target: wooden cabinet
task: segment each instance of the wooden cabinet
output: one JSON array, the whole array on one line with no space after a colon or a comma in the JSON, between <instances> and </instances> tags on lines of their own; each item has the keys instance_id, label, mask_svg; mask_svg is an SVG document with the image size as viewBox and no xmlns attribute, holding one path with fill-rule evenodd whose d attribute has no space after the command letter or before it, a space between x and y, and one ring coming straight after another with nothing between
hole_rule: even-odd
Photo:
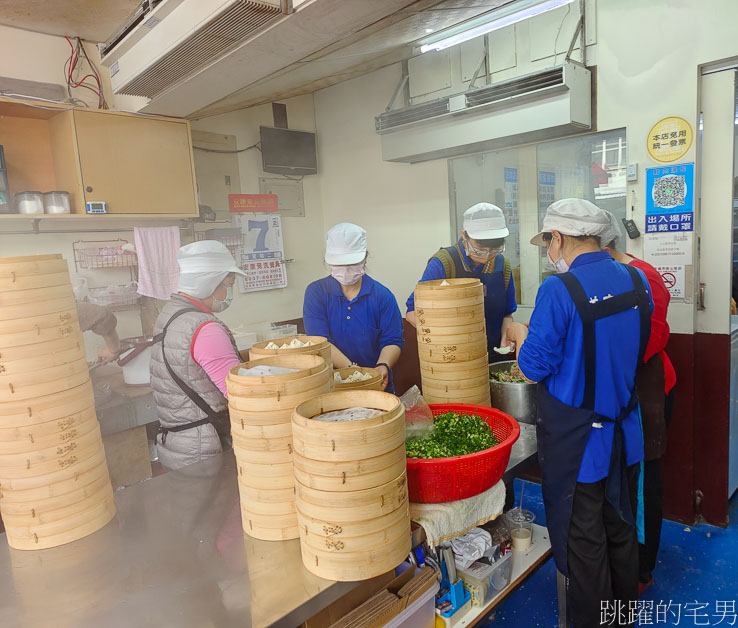
<instances>
[{"instance_id":1,"label":"wooden cabinet","mask_svg":"<svg viewBox=\"0 0 738 628\"><path fill-rule=\"evenodd\" d=\"M86 214L86 201L104 201L110 214L178 216L192 217L199 215L189 122L179 119L48 105L33 105L0 98L0 143L4 148L11 194L29 190L49 191L62 190L69 191L73 214Z\"/></svg>"}]
</instances>

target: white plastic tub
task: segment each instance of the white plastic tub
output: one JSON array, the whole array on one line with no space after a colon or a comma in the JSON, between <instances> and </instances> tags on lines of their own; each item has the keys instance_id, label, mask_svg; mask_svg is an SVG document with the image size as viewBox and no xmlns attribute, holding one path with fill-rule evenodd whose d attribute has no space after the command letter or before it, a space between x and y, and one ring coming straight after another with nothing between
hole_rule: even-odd
<instances>
[{"instance_id":1,"label":"white plastic tub","mask_svg":"<svg viewBox=\"0 0 738 628\"><path fill-rule=\"evenodd\" d=\"M421 594L421 596L385 625L385 628L432 628L435 624L435 596L439 589L439 584L437 581L428 590Z\"/></svg>"}]
</instances>

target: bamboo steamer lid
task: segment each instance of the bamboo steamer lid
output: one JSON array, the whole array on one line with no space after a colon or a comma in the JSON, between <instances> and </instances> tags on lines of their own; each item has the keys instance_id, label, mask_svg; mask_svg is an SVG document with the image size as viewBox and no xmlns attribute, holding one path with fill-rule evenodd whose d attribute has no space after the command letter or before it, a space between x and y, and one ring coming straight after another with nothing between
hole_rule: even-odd
<instances>
[{"instance_id":1,"label":"bamboo steamer lid","mask_svg":"<svg viewBox=\"0 0 738 628\"><path fill-rule=\"evenodd\" d=\"M110 497L86 511L68 519L62 523L56 522L32 528L28 527L5 527L9 545L16 549L27 550L48 548L71 542L93 533L107 524L115 515L115 506L112 492Z\"/></svg>"},{"instance_id":2,"label":"bamboo steamer lid","mask_svg":"<svg viewBox=\"0 0 738 628\"><path fill-rule=\"evenodd\" d=\"M313 387L315 383L325 377L325 371L328 367L324 359L320 356L309 354L292 354L288 355L265 356L239 365L231 369L227 377L227 382L229 386L229 394L248 397L252 396L261 397L272 395L291 395ZM238 375L240 369L249 369L258 366L270 366L297 370L293 372L262 376Z\"/></svg>"},{"instance_id":3,"label":"bamboo steamer lid","mask_svg":"<svg viewBox=\"0 0 738 628\"><path fill-rule=\"evenodd\" d=\"M305 543L301 543L301 551L304 565L308 571L320 577L332 580L343 581L353 581L369 579L393 569L404 560L411 549L411 536L407 534L399 537L391 542L384 543L382 546L361 552L339 553L314 549Z\"/></svg>"},{"instance_id":4,"label":"bamboo steamer lid","mask_svg":"<svg viewBox=\"0 0 738 628\"><path fill-rule=\"evenodd\" d=\"M331 369L332 367L331 350L331 346L325 337L319 336L297 335L263 341L254 344L249 350L249 356L253 359L257 359L261 357L280 355L288 355L302 353L322 356ZM280 346L289 343L296 339L305 342L311 342L314 344L309 346L283 349L266 349L266 346L272 342Z\"/></svg>"},{"instance_id":5,"label":"bamboo steamer lid","mask_svg":"<svg viewBox=\"0 0 738 628\"><path fill-rule=\"evenodd\" d=\"M378 458L386 458L389 462L388 466L379 469L375 471L369 471L357 464L345 463L333 463L321 461L308 461L297 454L293 454L294 470L294 479L306 487L324 491L352 491L361 490L385 483L404 472L406 467L405 449L404 445L396 450ZM358 471L342 470L340 464L344 464L343 469L360 467ZM315 468L321 465L325 467L317 470L323 473L317 472ZM303 465L299 460L308 462Z\"/></svg>"},{"instance_id":6,"label":"bamboo steamer lid","mask_svg":"<svg viewBox=\"0 0 738 628\"><path fill-rule=\"evenodd\" d=\"M351 536L331 534L316 534L310 526L303 522L307 518L299 512L297 513L301 542L316 550L341 553L362 552L384 545L402 536L411 536L410 522L406 512L399 508L398 510L375 521L377 526L374 530L358 536ZM330 526L323 525L324 529L331 530Z\"/></svg>"},{"instance_id":7,"label":"bamboo steamer lid","mask_svg":"<svg viewBox=\"0 0 738 628\"><path fill-rule=\"evenodd\" d=\"M31 316L20 319L4 320L0 321L0 336L30 331L40 335L40 329L55 328L79 322L76 308L62 312L58 312L36 316Z\"/></svg>"},{"instance_id":8,"label":"bamboo steamer lid","mask_svg":"<svg viewBox=\"0 0 738 628\"><path fill-rule=\"evenodd\" d=\"M483 287L480 280L476 278L454 278L450 279L442 279L420 282L416 285L415 292L415 300L423 302L429 300L455 301L477 296L484 295Z\"/></svg>"},{"instance_id":9,"label":"bamboo steamer lid","mask_svg":"<svg viewBox=\"0 0 738 628\"><path fill-rule=\"evenodd\" d=\"M25 431L25 438L20 438L13 440L0 440L0 457L7 455L14 455L34 452L50 448L63 446L70 442L74 441L78 438L86 435L95 430L99 429L99 424L95 417L93 412L90 418L78 424L77 426L67 430L55 432L45 436L34 436L32 431Z\"/></svg>"},{"instance_id":10,"label":"bamboo steamer lid","mask_svg":"<svg viewBox=\"0 0 738 628\"><path fill-rule=\"evenodd\" d=\"M383 378L380 372L376 368L356 367L348 367L335 370L333 374L338 373L342 379L348 377L357 371L363 374L368 374L372 375L371 379L354 382L338 382L334 380L334 390L338 391L347 390L383 390L382 384Z\"/></svg>"},{"instance_id":11,"label":"bamboo steamer lid","mask_svg":"<svg viewBox=\"0 0 738 628\"><path fill-rule=\"evenodd\" d=\"M82 359L71 363L40 370L34 373L24 373L9 375L0 375L0 402L9 402L29 400L43 396L60 392L83 385L90 380L87 362Z\"/></svg>"},{"instance_id":12,"label":"bamboo steamer lid","mask_svg":"<svg viewBox=\"0 0 738 628\"><path fill-rule=\"evenodd\" d=\"M12 482L0 481L0 509L7 503L32 502L36 500L43 500L62 496L71 493L92 482L103 474L106 478L108 474L104 450L87 460L82 461L73 469L68 469L50 475L45 483L35 486L22 485L16 481Z\"/></svg>"},{"instance_id":13,"label":"bamboo steamer lid","mask_svg":"<svg viewBox=\"0 0 738 628\"><path fill-rule=\"evenodd\" d=\"M376 518L394 511L406 505L408 500L406 477L404 473L398 478L379 486L359 491L333 492L322 491L308 488L298 482L296 486L296 504L301 512L313 518L334 521L345 521L349 522Z\"/></svg>"}]
</instances>

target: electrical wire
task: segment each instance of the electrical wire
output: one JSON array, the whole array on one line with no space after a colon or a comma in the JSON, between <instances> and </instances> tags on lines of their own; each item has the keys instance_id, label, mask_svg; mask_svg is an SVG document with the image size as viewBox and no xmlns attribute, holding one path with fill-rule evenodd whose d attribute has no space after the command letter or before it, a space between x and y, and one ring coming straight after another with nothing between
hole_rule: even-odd
<instances>
[{"instance_id":1,"label":"electrical wire","mask_svg":"<svg viewBox=\"0 0 738 628\"><path fill-rule=\"evenodd\" d=\"M197 146L193 146L193 149L200 150L206 152L216 153L221 154L235 154L244 152L255 148L261 152L260 142L257 143L242 149L232 150L213 149L204 147Z\"/></svg>"},{"instance_id":2,"label":"electrical wire","mask_svg":"<svg viewBox=\"0 0 738 628\"><path fill-rule=\"evenodd\" d=\"M564 24L571 10L571 3L567 7L567 11L563 17L559 27L557 33L554 44L554 56L553 65L555 68L558 54L556 49L558 41L560 35Z\"/></svg>"},{"instance_id":3,"label":"electrical wire","mask_svg":"<svg viewBox=\"0 0 738 628\"><path fill-rule=\"evenodd\" d=\"M65 61L64 68L68 95L72 99L72 89L78 88L82 87L94 93L97 97L97 105L98 109L108 109L108 105L104 96L101 76L87 54L81 39L77 36L75 44L69 37L65 36L65 39L70 46L71 50L70 57ZM89 66L90 72L86 74L80 79L75 79L75 74L82 69L82 59ZM88 78L95 82L89 85Z\"/></svg>"}]
</instances>

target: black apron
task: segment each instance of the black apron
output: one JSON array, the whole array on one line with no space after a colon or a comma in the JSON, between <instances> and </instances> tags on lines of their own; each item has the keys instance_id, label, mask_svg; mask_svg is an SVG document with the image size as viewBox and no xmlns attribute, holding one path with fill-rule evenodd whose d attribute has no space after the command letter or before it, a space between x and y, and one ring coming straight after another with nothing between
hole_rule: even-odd
<instances>
[{"instance_id":1,"label":"black apron","mask_svg":"<svg viewBox=\"0 0 738 628\"><path fill-rule=\"evenodd\" d=\"M210 407L207 402L174 372L166 356L164 340L169 326L181 315L194 312L202 314L202 310L195 308L185 308L175 313L166 324L161 333L154 337L153 342L162 342L162 357L166 368L173 380L189 399L194 403L206 414L204 418L185 424L169 428L165 428L160 425L159 432L161 436L161 444L165 445L166 437L169 432L178 432L188 430L209 423L213 425L221 436L226 435L229 421L229 414L227 406L223 411L217 412ZM228 333L237 356L238 354L237 347L230 330Z\"/></svg>"},{"instance_id":2,"label":"black apron","mask_svg":"<svg viewBox=\"0 0 738 628\"><path fill-rule=\"evenodd\" d=\"M583 328L584 374L585 380L583 400L580 407L574 407L561 402L550 394L544 382L537 387L538 399L537 439L539 460L542 471L542 485L547 524L556 565L559 571L568 577L567 545L574 493L584 453L593 423L615 423L609 472L606 483L606 495L609 502L617 511L622 519L631 525L635 525L630 499L626 470L624 433L622 423L639 404L634 382L632 396L615 419L595 413L596 351L595 321L637 307L640 315L640 345L637 366L641 363L650 333L650 304L640 276L635 268L625 265L633 283L634 290L591 304L580 283L572 273L565 273L556 275L565 285L581 319Z\"/></svg>"}]
</instances>

